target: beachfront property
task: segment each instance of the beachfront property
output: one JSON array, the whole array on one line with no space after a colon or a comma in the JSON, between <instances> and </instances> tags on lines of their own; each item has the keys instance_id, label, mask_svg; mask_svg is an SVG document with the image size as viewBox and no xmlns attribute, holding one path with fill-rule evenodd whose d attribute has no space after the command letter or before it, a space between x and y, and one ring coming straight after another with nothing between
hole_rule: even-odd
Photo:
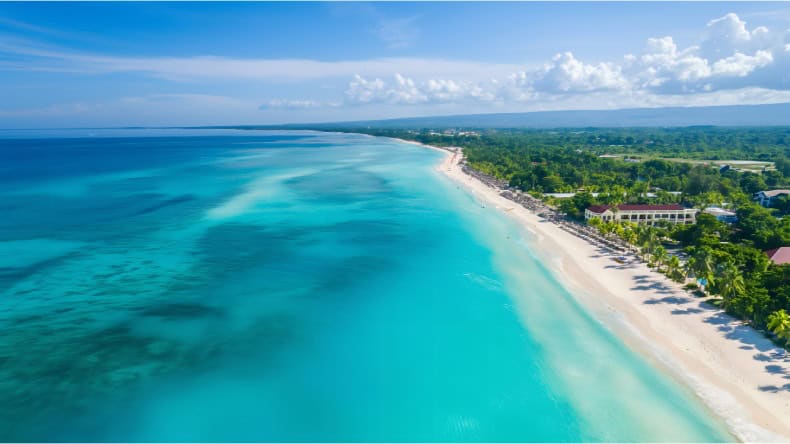
<instances>
[{"instance_id":1,"label":"beachfront property","mask_svg":"<svg viewBox=\"0 0 790 444\"><path fill-rule=\"evenodd\" d=\"M585 211L585 220L598 219L605 221L631 222L635 223L653 225L660 221L665 221L678 224L695 224L697 209L687 208L677 204L663 205L642 205L626 204L616 206L604 205L597 205L589 207Z\"/></svg>"},{"instance_id":2,"label":"beachfront property","mask_svg":"<svg viewBox=\"0 0 790 444\"><path fill-rule=\"evenodd\" d=\"M550 197L558 199L565 199L574 197L577 193L578 192L566 192L564 193L544 193L544 196ZM600 193L596 193L594 192L589 194L593 197L598 197Z\"/></svg>"},{"instance_id":3,"label":"beachfront property","mask_svg":"<svg viewBox=\"0 0 790 444\"><path fill-rule=\"evenodd\" d=\"M790 189L776 189L778 190L761 191L754 194L753 199L761 205L765 207L771 207L776 200L783 196L790 196Z\"/></svg>"},{"instance_id":4,"label":"beachfront property","mask_svg":"<svg viewBox=\"0 0 790 444\"><path fill-rule=\"evenodd\" d=\"M572 198L582 190L577 192L550 193L545 193L542 195L558 199ZM657 198L658 194L655 192L640 193L640 197L642 197L650 199ZM677 196L682 194L682 192L676 191L669 191L668 194ZM593 197L598 197L601 193L596 192L592 192L589 194ZM627 192L622 195L627 197Z\"/></svg>"},{"instance_id":5,"label":"beachfront property","mask_svg":"<svg viewBox=\"0 0 790 444\"><path fill-rule=\"evenodd\" d=\"M764 252L774 264L778 265L790 263L790 247L780 247L774 249L768 250Z\"/></svg>"},{"instance_id":6,"label":"beachfront property","mask_svg":"<svg viewBox=\"0 0 790 444\"><path fill-rule=\"evenodd\" d=\"M738 219L736 213L719 207L707 207L702 212L713 215L718 220L725 223L731 224L736 223Z\"/></svg>"}]
</instances>

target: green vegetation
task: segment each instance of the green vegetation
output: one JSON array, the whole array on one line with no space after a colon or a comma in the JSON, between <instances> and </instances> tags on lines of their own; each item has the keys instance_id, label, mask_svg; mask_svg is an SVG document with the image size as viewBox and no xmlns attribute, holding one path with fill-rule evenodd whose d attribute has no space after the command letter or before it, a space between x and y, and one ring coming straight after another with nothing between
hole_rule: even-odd
<instances>
[{"instance_id":1,"label":"green vegetation","mask_svg":"<svg viewBox=\"0 0 790 444\"><path fill-rule=\"evenodd\" d=\"M784 309L782 309L771 314L768 319L768 326L775 335L786 343L790 342L790 317Z\"/></svg>"},{"instance_id":2,"label":"green vegetation","mask_svg":"<svg viewBox=\"0 0 790 444\"><path fill-rule=\"evenodd\" d=\"M689 284L687 289L701 295L709 294L715 297L714 302L729 313L760 329L772 331L783 345L790 346L788 324L777 321L772 325L771 320L790 310L790 264L778 265L772 264L761 248L771 247L777 243L790 244L790 216L778 220L766 209L747 204L737 212L742 219L737 225L728 225L705 213L698 214L698 223L694 225L676 225L670 224L655 226L635 225L629 222L601 222L598 218L590 221L604 236L613 233L629 243L638 246L642 257L654 268L676 282L683 283L692 276L699 280L700 286ZM668 245L680 247L688 257L683 265L677 256L668 254L667 249Z\"/></svg>"},{"instance_id":3,"label":"green vegetation","mask_svg":"<svg viewBox=\"0 0 790 444\"><path fill-rule=\"evenodd\" d=\"M604 236L617 236L638 248L644 260L674 281L682 283L693 277L699 280L701 286L689 285L689 290L701 295L712 295L721 308L760 329L771 331L786 347L790 342L790 264L779 266L771 263L762 250L790 245L790 216L790 201L782 199L771 210L752 203L751 194L765 189L790 188L790 128L725 128L699 127L668 129L496 130L478 130L477 134L447 135L427 130L366 130L368 134L402 138L440 146L461 146L471 168L508 182L512 186L543 198L573 219L582 220L584 209L595 204L648 203L676 203L701 208L712 205L726 205L736 210L739 221L730 226L707 214L699 214L695 225L636 226L630 223L592 222ZM559 192L577 193L572 198L556 199L544 195ZM683 263L667 250L682 251L688 259ZM722 160L730 160L729 169Z\"/></svg>"}]
</instances>

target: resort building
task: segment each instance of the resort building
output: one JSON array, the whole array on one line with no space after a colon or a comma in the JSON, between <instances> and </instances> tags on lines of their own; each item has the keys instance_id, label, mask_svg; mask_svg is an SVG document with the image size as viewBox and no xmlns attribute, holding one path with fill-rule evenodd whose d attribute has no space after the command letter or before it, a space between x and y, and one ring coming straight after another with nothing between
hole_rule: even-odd
<instances>
[{"instance_id":1,"label":"resort building","mask_svg":"<svg viewBox=\"0 0 790 444\"><path fill-rule=\"evenodd\" d=\"M605 221L631 222L636 223L653 225L660 221L665 221L678 224L695 224L697 210L692 208L686 208L680 205L673 204L669 205L631 205L625 204L614 207L609 205L591 206L585 210L585 219L588 220L596 218Z\"/></svg>"},{"instance_id":2,"label":"resort building","mask_svg":"<svg viewBox=\"0 0 790 444\"><path fill-rule=\"evenodd\" d=\"M731 224L736 223L738 219L736 213L719 207L707 207L702 212L713 215L718 220L725 223Z\"/></svg>"},{"instance_id":3,"label":"resort building","mask_svg":"<svg viewBox=\"0 0 790 444\"><path fill-rule=\"evenodd\" d=\"M761 205L765 207L771 207L774 202L781 196L790 196L790 189L776 189L778 190L762 191L754 194L753 199Z\"/></svg>"},{"instance_id":4,"label":"resort building","mask_svg":"<svg viewBox=\"0 0 790 444\"><path fill-rule=\"evenodd\" d=\"M781 247L765 251L765 253L773 263L778 265L790 263L790 247Z\"/></svg>"}]
</instances>

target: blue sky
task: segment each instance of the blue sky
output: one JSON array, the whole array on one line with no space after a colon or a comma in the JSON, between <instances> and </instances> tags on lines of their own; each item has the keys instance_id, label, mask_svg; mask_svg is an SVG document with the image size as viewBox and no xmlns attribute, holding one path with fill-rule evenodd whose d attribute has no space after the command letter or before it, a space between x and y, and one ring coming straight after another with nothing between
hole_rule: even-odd
<instances>
[{"instance_id":1,"label":"blue sky","mask_svg":"<svg viewBox=\"0 0 790 444\"><path fill-rule=\"evenodd\" d=\"M40 127L235 124L331 121L461 113L510 112L555 109L596 109L652 106L790 102L790 3L432 3L0 3L0 127Z\"/></svg>"}]
</instances>

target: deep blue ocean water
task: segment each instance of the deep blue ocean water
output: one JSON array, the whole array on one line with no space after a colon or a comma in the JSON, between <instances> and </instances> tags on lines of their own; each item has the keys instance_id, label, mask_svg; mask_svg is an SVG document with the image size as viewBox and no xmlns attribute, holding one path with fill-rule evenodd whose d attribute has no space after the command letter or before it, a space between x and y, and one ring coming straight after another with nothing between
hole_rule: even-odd
<instances>
[{"instance_id":1,"label":"deep blue ocean water","mask_svg":"<svg viewBox=\"0 0 790 444\"><path fill-rule=\"evenodd\" d=\"M77 130L62 132L0 132L0 441L730 441L723 426L686 390L627 347L592 318L530 252L525 233L496 211L485 208L434 170L442 154L411 145L357 135L218 131Z\"/></svg>"}]
</instances>

